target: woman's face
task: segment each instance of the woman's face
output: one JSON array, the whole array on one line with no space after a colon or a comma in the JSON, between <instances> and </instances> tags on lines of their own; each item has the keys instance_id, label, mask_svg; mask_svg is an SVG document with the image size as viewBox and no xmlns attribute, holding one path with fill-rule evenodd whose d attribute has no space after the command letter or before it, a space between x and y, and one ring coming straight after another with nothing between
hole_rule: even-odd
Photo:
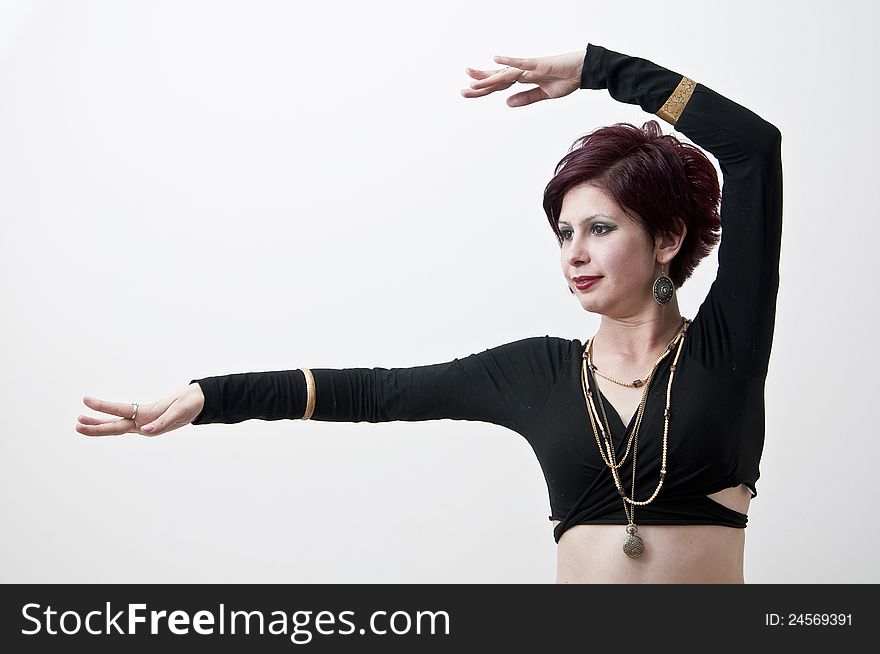
<instances>
[{"instance_id":1,"label":"woman's face","mask_svg":"<svg viewBox=\"0 0 880 654\"><path fill-rule=\"evenodd\" d=\"M564 276L585 310L615 318L631 317L649 308L652 301L652 286L659 270L654 243L643 228L628 217L617 203L599 188L589 185L581 185L572 188L564 195L560 214L559 231L562 237L561 262ZM582 276L599 278L591 284L579 285L574 279Z\"/></svg>"}]
</instances>

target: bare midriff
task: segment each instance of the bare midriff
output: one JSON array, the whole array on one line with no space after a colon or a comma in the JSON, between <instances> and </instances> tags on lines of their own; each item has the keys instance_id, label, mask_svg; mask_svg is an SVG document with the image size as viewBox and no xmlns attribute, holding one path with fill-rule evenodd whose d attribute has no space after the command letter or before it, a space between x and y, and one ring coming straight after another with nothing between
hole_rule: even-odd
<instances>
[{"instance_id":1,"label":"bare midriff","mask_svg":"<svg viewBox=\"0 0 880 654\"><path fill-rule=\"evenodd\" d=\"M635 522L645 543L645 551L639 558L631 559L621 549L627 536L624 525L575 525L566 530L558 542L557 551L557 583L744 583L743 568L745 529L714 525L638 525L638 506ZM707 496L728 508L747 514L752 495L743 484ZM560 520L553 520L553 528Z\"/></svg>"}]
</instances>

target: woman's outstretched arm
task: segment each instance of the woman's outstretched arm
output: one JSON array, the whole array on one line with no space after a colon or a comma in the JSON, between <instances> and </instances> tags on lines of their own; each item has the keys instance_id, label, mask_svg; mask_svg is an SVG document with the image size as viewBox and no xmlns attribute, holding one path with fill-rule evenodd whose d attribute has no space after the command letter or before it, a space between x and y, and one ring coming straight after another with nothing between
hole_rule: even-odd
<instances>
[{"instance_id":1,"label":"woman's outstretched arm","mask_svg":"<svg viewBox=\"0 0 880 654\"><path fill-rule=\"evenodd\" d=\"M352 368L344 369L312 368L316 397L311 420L346 422L417 421L443 419L482 421L500 425L523 434L527 433L547 398L563 362L570 352L569 340L545 336L522 339L447 362L406 368ZM206 398L204 409L192 424L235 423L254 418L263 420L300 419L306 410L307 391L305 375L301 369L260 373L245 373L193 380L201 386Z\"/></svg>"},{"instance_id":2,"label":"woman's outstretched arm","mask_svg":"<svg viewBox=\"0 0 880 654\"><path fill-rule=\"evenodd\" d=\"M447 362L406 368L310 368L315 384L315 400L311 420L346 422L420 421L442 419L482 421L504 426L525 436L537 420L564 363L572 351L572 341L544 335L522 339ZM250 419L273 420L302 418L307 406L306 378L302 369L240 373L195 379L180 393L140 408L140 420L131 420L132 404L86 398L89 408L113 414L118 419L98 419L81 416L76 430L89 436L134 433L157 435L188 424L237 423Z\"/></svg>"}]
</instances>

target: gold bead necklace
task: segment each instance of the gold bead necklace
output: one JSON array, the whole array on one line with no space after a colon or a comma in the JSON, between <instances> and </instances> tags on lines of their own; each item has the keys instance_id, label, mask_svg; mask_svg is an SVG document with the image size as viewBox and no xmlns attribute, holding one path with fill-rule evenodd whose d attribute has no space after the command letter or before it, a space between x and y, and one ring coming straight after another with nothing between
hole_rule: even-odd
<instances>
[{"instance_id":1,"label":"gold bead necklace","mask_svg":"<svg viewBox=\"0 0 880 654\"><path fill-rule=\"evenodd\" d=\"M660 362L674 346L673 344L681 329L680 327L676 334L666 348L653 365L647 376L635 380L631 382L624 382L601 372L591 361L590 366L591 371L612 382L625 387L640 387L646 384L653 373L656 369Z\"/></svg>"},{"instance_id":2,"label":"gold bead necklace","mask_svg":"<svg viewBox=\"0 0 880 654\"><path fill-rule=\"evenodd\" d=\"M581 375L582 387L592 428L602 459L611 470L617 490L624 503L624 509L628 523L626 529L628 537L623 546L624 553L631 558L638 558L644 552L644 542L637 534L638 529L634 521L635 505L643 506L650 503L657 497L665 479L667 468L668 435L670 416L671 390L673 379L682 350L690 320L684 317L681 326L642 382L645 387L639 407L637 417L629 437L626 452L620 462L616 462L614 446L609 434L610 430L600 394L598 394L600 407L605 418L604 425L595 406L593 395L588 383L588 371L598 371L591 361L592 339L589 340L584 350ZM651 379L662 360L677 347L677 351L670 372L666 395L666 406L664 412L664 429L660 475L658 483L653 493L647 500L639 501L635 500L636 461L638 442L638 433L644 411ZM630 444L633 452L632 467L632 484L631 497L627 497L618 473L618 469L630 451ZM635 386L635 381L631 384L616 381L622 385Z\"/></svg>"}]
</instances>

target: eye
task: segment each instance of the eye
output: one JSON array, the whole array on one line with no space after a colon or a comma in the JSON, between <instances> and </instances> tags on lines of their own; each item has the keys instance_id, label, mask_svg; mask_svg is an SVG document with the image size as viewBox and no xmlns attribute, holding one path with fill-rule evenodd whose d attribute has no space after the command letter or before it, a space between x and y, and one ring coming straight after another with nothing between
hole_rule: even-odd
<instances>
[{"instance_id":1,"label":"eye","mask_svg":"<svg viewBox=\"0 0 880 654\"><path fill-rule=\"evenodd\" d=\"M607 225L600 223L596 223L591 226L590 231L593 235L601 236L606 234L613 230L613 228ZM573 230L569 227L560 227L559 230L560 237L562 241L570 240L573 235Z\"/></svg>"}]
</instances>

